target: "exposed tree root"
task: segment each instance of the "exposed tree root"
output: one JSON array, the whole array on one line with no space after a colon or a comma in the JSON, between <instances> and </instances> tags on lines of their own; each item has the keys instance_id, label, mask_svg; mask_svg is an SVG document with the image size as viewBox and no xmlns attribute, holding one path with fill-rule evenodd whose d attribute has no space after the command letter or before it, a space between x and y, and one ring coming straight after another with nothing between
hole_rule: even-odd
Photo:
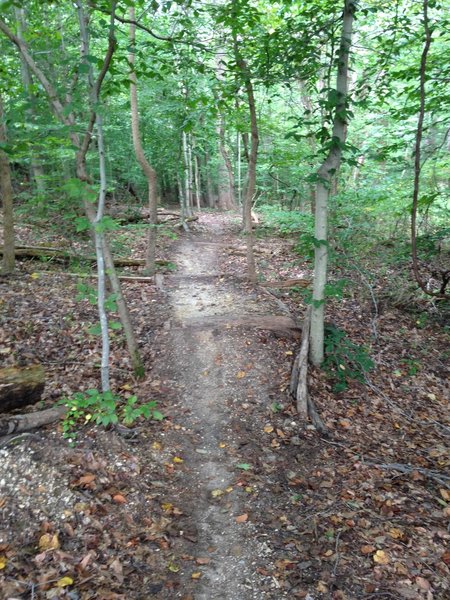
<instances>
[{"instance_id":1,"label":"exposed tree root","mask_svg":"<svg viewBox=\"0 0 450 600\"><path fill-rule=\"evenodd\" d=\"M325 436L328 432L309 394L308 387L308 365L309 343L309 335L311 319L311 305L307 310L302 328L302 340L300 350L295 359L291 375L290 391L296 402L298 414L305 418L309 417L315 428Z\"/></svg>"}]
</instances>

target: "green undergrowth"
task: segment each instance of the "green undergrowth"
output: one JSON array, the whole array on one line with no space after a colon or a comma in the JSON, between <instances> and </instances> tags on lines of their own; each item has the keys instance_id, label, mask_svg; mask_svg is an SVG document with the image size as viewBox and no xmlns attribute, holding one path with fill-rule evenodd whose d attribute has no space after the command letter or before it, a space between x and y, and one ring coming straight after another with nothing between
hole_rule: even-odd
<instances>
[{"instance_id":1,"label":"green undergrowth","mask_svg":"<svg viewBox=\"0 0 450 600\"><path fill-rule=\"evenodd\" d=\"M101 392L95 389L90 389L85 392L78 392L69 397L62 398L59 403L68 409L63 420L63 437L72 443L76 440L77 430L91 423L105 427L118 424L129 426L142 418L160 421L164 419L164 415L157 409L157 402L153 400L139 405L137 396L133 395L125 399L109 391Z\"/></svg>"}]
</instances>

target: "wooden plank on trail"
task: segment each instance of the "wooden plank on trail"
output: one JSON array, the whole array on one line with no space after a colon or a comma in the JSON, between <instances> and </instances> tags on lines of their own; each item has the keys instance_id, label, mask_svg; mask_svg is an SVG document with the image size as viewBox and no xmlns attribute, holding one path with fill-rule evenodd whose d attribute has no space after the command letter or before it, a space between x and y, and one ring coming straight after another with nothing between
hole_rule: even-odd
<instances>
[{"instance_id":1,"label":"wooden plank on trail","mask_svg":"<svg viewBox=\"0 0 450 600\"><path fill-rule=\"evenodd\" d=\"M240 327L270 331L283 337L300 338L301 327L295 320L287 316L273 315L220 315L218 316L205 316L192 318L184 321L182 327L206 328L219 327L224 330L236 327Z\"/></svg>"}]
</instances>

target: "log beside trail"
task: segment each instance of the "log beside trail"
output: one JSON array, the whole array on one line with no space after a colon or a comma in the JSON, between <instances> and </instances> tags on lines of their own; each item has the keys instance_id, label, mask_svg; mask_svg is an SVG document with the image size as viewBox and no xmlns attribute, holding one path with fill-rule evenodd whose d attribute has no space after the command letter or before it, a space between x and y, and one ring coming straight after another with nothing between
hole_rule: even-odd
<instances>
[{"instance_id":1,"label":"log beside trail","mask_svg":"<svg viewBox=\"0 0 450 600\"><path fill-rule=\"evenodd\" d=\"M21 408L30 404L34 404L40 400L45 384L45 372L41 365L36 364L24 367L8 367L0 369L0 412L7 412L11 410Z\"/></svg>"},{"instance_id":2,"label":"log beside trail","mask_svg":"<svg viewBox=\"0 0 450 600\"><path fill-rule=\"evenodd\" d=\"M17 246L15 249L15 255L18 259L22 258L35 259L43 258L57 262L62 262L67 263L73 260L85 261L92 264L96 264L96 257L92 256L86 256L70 253L62 249L57 248L34 246L24 247L26 246ZM114 265L117 267L134 267L145 266L145 259L123 258L114 258ZM166 266L171 261L156 259L156 264L160 266ZM3 253L3 247L0 247L0 257Z\"/></svg>"},{"instance_id":3,"label":"log beside trail","mask_svg":"<svg viewBox=\"0 0 450 600\"><path fill-rule=\"evenodd\" d=\"M61 419L67 411L67 407L63 406L58 406L44 410L20 415L16 415L0 419L0 438L14 434L18 434L48 425Z\"/></svg>"}]
</instances>

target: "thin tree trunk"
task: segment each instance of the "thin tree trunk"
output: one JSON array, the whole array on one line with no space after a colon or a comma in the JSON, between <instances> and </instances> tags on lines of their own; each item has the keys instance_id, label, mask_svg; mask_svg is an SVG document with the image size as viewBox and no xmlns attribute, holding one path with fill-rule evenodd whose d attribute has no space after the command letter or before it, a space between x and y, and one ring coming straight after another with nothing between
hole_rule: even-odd
<instances>
[{"instance_id":1,"label":"thin tree trunk","mask_svg":"<svg viewBox=\"0 0 450 600\"><path fill-rule=\"evenodd\" d=\"M223 163L219 165L219 174L221 175L219 185L220 185L219 194L219 207L225 210L231 210L235 208L234 176L231 162L226 145L224 120L222 114L219 117L218 129L219 139L219 148ZM225 185L223 174L224 170L226 173L226 185Z\"/></svg>"},{"instance_id":2,"label":"thin tree trunk","mask_svg":"<svg viewBox=\"0 0 450 600\"><path fill-rule=\"evenodd\" d=\"M190 174L189 161L189 157L188 142L186 133L183 130L182 137L183 154L184 162L184 188L185 192L184 194L186 209L186 216L188 217L192 216L192 194Z\"/></svg>"},{"instance_id":3,"label":"thin tree trunk","mask_svg":"<svg viewBox=\"0 0 450 600\"><path fill-rule=\"evenodd\" d=\"M4 151L0 149L0 198L2 203L3 217L3 226L4 248L2 266L2 274L10 274L14 272L15 266L15 242L14 227L13 204L13 190L11 180L11 172L9 160L7 155ZM7 141L7 132L4 118L3 100L0 93L0 144L5 144Z\"/></svg>"},{"instance_id":4,"label":"thin tree trunk","mask_svg":"<svg viewBox=\"0 0 450 600\"><path fill-rule=\"evenodd\" d=\"M135 57L134 49L135 41L135 8L130 6L129 11L130 23L130 35L129 35L131 50L129 54L129 61L131 66L130 81L130 90L131 120L133 143L136 157L147 179L148 185L149 221L150 224L148 233L146 263L146 269L149 275L153 275L156 270L155 262L156 256L157 222L157 206L158 202L157 195L157 179L156 172L145 156L140 134L137 91L137 77L134 69Z\"/></svg>"},{"instance_id":5,"label":"thin tree trunk","mask_svg":"<svg viewBox=\"0 0 450 600\"><path fill-rule=\"evenodd\" d=\"M97 300L101 330L102 342L101 375L102 392L107 392L110 388L109 366L110 346L109 341L108 320L105 306L106 298L104 245L104 235L101 228L101 224L104 214L107 184L106 173L105 154L102 118L100 114L97 114L96 124L97 128L97 138L99 158L100 184L97 213L94 223L95 245L97 261L97 273L98 277Z\"/></svg>"},{"instance_id":6,"label":"thin tree trunk","mask_svg":"<svg viewBox=\"0 0 450 600\"><path fill-rule=\"evenodd\" d=\"M194 199L194 186L193 163L192 139L191 134L190 133L187 136L188 164L189 176L189 193L191 212L193 215Z\"/></svg>"},{"instance_id":7,"label":"thin tree trunk","mask_svg":"<svg viewBox=\"0 0 450 600\"><path fill-rule=\"evenodd\" d=\"M244 81L247 97L250 116L251 134L251 145L248 168L247 183L243 206L243 219L247 245L246 253L247 263L247 274L249 281L254 282L257 280L253 244L252 206L256 189L256 170L258 154L259 140L259 135L253 86L246 62L240 54L237 40L234 38L234 50L237 65L241 72L242 77Z\"/></svg>"},{"instance_id":8,"label":"thin tree trunk","mask_svg":"<svg viewBox=\"0 0 450 600\"><path fill-rule=\"evenodd\" d=\"M241 176L241 170L242 165L241 164L241 136L239 132L237 134L237 197L239 206L243 205L242 204L242 197Z\"/></svg>"},{"instance_id":9,"label":"thin tree trunk","mask_svg":"<svg viewBox=\"0 0 450 600\"><path fill-rule=\"evenodd\" d=\"M345 141L347 120L348 70L354 15L356 8L354 0L345 0L342 31L338 59L338 68L336 86L336 104L332 135L332 140L336 140L318 171L318 180L316 188L315 227L315 255L314 278L310 336L310 357L313 364L318 367L323 361L324 357L324 326L325 288L327 280L328 249L327 226L328 200L332 181L339 169L342 153L342 147Z\"/></svg>"},{"instance_id":10,"label":"thin tree trunk","mask_svg":"<svg viewBox=\"0 0 450 600\"><path fill-rule=\"evenodd\" d=\"M110 347L108 323L108 318L105 305L106 299L104 244L104 234L102 228L102 221L104 214L107 184L103 127L101 114L97 112L96 119L97 139L100 179L100 186L95 219L91 222L93 229L97 267L97 303L101 332L102 347L101 366L101 382L102 392L110 391L110 374L109 367ZM80 31L82 57L88 67L88 82L92 107L96 107L100 103L99 90L94 87L93 69L92 64L85 60L89 52L89 35L87 18L81 0L76 0Z\"/></svg>"},{"instance_id":11,"label":"thin tree trunk","mask_svg":"<svg viewBox=\"0 0 450 600\"><path fill-rule=\"evenodd\" d=\"M95 112L91 113L89 122L86 128L84 138L80 139L79 135L74 129L76 122L74 113L67 110L68 106L64 106L55 88L32 58L23 39L13 34L4 21L0 20L0 31L15 45L33 73L44 89L56 118L68 128L70 139L77 150L76 155L76 173L79 180L85 183L90 182L86 169L86 156L91 140L93 127L95 123ZM117 297L117 304L120 318L122 322L133 369L137 376L144 376L143 364L133 330L129 313L114 266L113 260L105 237L104 244L105 260L106 266L113 290ZM115 39L111 34L101 70L94 84L98 94L109 67L110 62L115 49ZM95 218L95 213L91 204L84 199L83 204L86 214L92 223Z\"/></svg>"},{"instance_id":12,"label":"thin tree trunk","mask_svg":"<svg viewBox=\"0 0 450 600\"><path fill-rule=\"evenodd\" d=\"M412 261L414 277L418 285L427 295L441 298L450 299L450 294L446 294L446 288L449 282L449 271L445 271L441 272L442 284L440 291L435 291L429 290L419 271L417 247L417 217L420 187L421 161L421 146L423 134L423 126L425 114L426 88L425 90L426 77L427 59L432 40L432 31L430 27L428 13L428 0L423 0L423 18L425 33L425 41L421 56L420 71L420 82L419 86L420 98L419 118L416 131L415 148L414 173L413 196L411 216L411 239Z\"/></svg>"},{"instance_id":13,"label":"thin tree trunk","mask_svg":"<svg viewBox=\"0 0 450 600\"><path fill-rule=\"evenodd\" d=\"M194 174L195 190L196 202L197 210L200 211L201 209L201 192L200 187L199 166L199 162L198 157L195 153L194 158Z\"/></svg>"},{"instance_id":14,"label":"thin tree trunk","mask_svg":"<svg viewBox=\"0 0 450 600\"><path fill-rule=\"evenodd\" d=\"M211 178L211 171L209 163L210 161L210 156L208 151L206 151L205 156L205 174L206 184L207 202L209 208L215 208L216 202L213 191L213 186Z\"/></svg>"},{"instance_id":15,"label":"thin tree trunk","mask_svg":"<svg viewBox=\"0 0 450 600\"><path fill-rule=\"evenodd\" d=\"M30 123L36 122L36 113L35 108L36 98L32 91L32 79L29 67L23 56L20 56L21 64L21 71L23 86L29 102L29 107L26 111L27 118ZM36 189L39 194L45 193L45 186L44 171L41 162L31 147L30 153L31 171L31 175L36 185ZM22 38L26 27L25 16L25 12L24 8L16 8L15 11L17 23L17 28L18 36Z\"/></svg>"}]
</instances>

